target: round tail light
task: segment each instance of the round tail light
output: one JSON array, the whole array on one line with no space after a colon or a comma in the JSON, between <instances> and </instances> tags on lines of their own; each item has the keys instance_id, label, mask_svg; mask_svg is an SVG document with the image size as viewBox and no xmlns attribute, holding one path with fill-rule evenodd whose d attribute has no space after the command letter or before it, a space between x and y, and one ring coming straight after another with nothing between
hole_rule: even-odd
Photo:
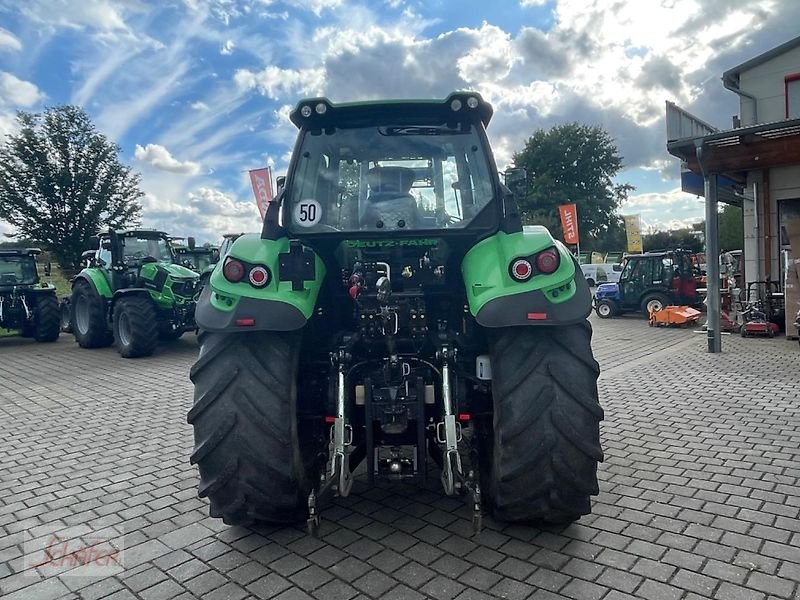
<instances>
[{"instance_id":1,"label":"round tail light","mask_svg":"<svg viewBox=\"0 0 800 600\"><path fill-rule=\"evenodd\" d=\"M533 268L530 262L525 259L517 259L511 264L510 271L511 276L517 281L527 281L531 276L533 272Z\"/></svg>"},{"instance_id":2,"label":"round tail light","mask_svg":"<svg viewBox=\"0 0 800 600\"><path fill-rule=\"evenodd\" d=\"M227 258L223 266L223 276L229 281L235 283L241 281L245 274L245 267L240 261L232 258Z\"/></svg>"},{"instance_id":3,"label":"round tail light","mask_svg":"<svg viewBox=\"0 0 800 600\"><path fill-rule=\"evenodd\" d=\"M553 248L550 248L538 254L536 258L536 266L538 271L545 274L550 274L554 272L558 269L560 261L557 251Z\"/></svg>"},{"instance_id":4,"label":"round tail light","mask_svg":"<svg viewBox=\"0 0 800 600\"><path fill-rule=\"evenodd\" d=\"M248 275L249 281L254 287L261 288L265 286L269 283L270 277L269 271L264 266L255 266L250 271Z\"/></svg>"}]
</instances>

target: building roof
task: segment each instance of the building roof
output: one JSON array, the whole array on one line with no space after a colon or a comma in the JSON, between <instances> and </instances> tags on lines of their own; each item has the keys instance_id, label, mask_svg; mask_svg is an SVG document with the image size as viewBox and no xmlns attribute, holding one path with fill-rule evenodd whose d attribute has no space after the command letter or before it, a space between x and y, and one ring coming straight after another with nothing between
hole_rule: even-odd
<instances>
[{"instance_id":1,"label":"building roof","mask_svg":"<svg viewBox=\"0 0 800 600\"><path fill-rule=\"evenodd\" d=\"M777 56L779 56L800 45L800 35L770 50L724 72L722 78L724 83L734 82L738 82L738 78L739 74L762 64Z\"/></svg>"}]
</instances>

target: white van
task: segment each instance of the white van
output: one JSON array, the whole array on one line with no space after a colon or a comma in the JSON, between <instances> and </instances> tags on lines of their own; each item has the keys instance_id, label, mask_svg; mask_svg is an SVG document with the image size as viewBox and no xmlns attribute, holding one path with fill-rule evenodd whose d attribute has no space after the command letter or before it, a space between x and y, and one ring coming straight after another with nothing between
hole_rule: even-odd
<instances>
[{"instance_id":1,"label":"white van","mask_svg":"<svg viewBox=\"0 0 800 600\"><path fill-rule=\"evenodd\" d=\"M585 264L581 265L581 269L590 287L593 287L601 283L612 282L617 283L619 280L622 269L622 264L617 264L601 263L599 264Z\"/></svg>"}]
</instances>

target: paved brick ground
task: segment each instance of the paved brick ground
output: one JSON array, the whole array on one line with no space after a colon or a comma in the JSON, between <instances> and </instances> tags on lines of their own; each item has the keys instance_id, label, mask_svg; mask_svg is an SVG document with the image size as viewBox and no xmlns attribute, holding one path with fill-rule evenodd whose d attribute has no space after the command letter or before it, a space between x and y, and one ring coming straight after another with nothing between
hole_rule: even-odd
<instances>
[{"instance_id":1,"label":"paved brick ground","mask_svg":"<svg viewBox=\"0 0 800 600\"><path fill-rule=\"evenodd\" d=\"M376 598L538 599L757 600L800 597L800 349L794 341L724 337L724 355L706 355L704 335L685 330L651 330L642 319L595 321L595 352L602 366L601 399L607 412L603 432L606 460L601 469L602 493L594 505L594 514L567 528L547 531L486 521L484 533L473 539L462 503L445 497L433 486L428 490L356 486L353 494L326 512L322 540L311 539L299 528L232 529L207 516L206 502L196 499L196 470L187 464L193 440L184 419L192 397L187 372L197 350L192 337L161 348L152 359L122 360L113 349L81 351L67 335L55 345L37 345L21 339L0 339L0 595L5 600L206 598L211 599L278 598L282 600ZM105 579L78 577L42 577L36 569L24 570L23 535L39 540L76 524L97 532L115 526L125 527L125 572Z\"/></svg>"}]
</instances>

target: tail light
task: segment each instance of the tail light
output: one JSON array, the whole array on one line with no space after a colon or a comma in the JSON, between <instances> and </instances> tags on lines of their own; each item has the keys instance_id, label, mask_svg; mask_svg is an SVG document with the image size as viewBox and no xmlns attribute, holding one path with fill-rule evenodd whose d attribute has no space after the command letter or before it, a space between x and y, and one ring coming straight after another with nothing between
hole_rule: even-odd
<instances>
[{"instance_id":1,"label":"tail light","mask_svg":"<svg viewBox=\"0 0 800 600\"><path fill-rule=\"evenodd\" d=\"M228 257L223 266L223 274L226 279L231 282L234 283L241 281L245 275L245 268L242 262L236 259Z\"/></svg>"},{"instance_id":2,"label":"tail light","mask_svg":"<svg viewBox=\"0 0 800 600\"><path fill-rule=\"evenodd\" d=\"M526 259L517 259L510 265L510 273L513 279L520 282L526 281L533 275L533 268L530 262Z\"/></svg>"},{"instance_id":3,"label":"tail light","mask_svg":"<svg viewBox=\"0 0 800 600\"><path fill-rule=\"evenodd\" d=\"M555 248L550 248L539 253L536 257L535 261L537 270L541 273L546 274L550 274L556 271L560 264L559 256Z\"/></svg>"}]
</instances>

